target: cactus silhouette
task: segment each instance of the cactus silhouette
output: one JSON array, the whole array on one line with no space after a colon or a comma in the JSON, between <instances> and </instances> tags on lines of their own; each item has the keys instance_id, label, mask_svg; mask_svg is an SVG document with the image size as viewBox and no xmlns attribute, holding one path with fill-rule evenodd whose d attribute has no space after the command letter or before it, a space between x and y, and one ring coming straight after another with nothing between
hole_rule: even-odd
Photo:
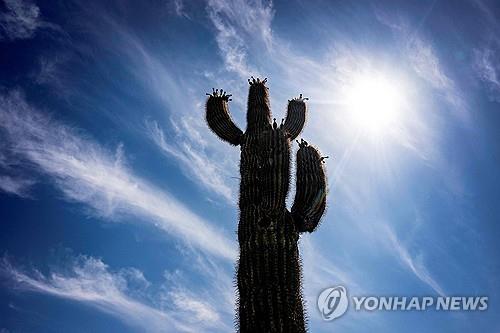
<instances>
[{"instance_id":1,"label":"cactus silhouette","mask_svg":"<svg viewBox=\"0 0 500 333\"><path fill-rule=\"evenodd\" d=\"M240 254L237 271L238 303L237 323L240 332L306 332L306 327L301 289L301 268L297 243L301 232L311 232L315 230L325 209L327 188L323 164L325 157L321 157L317 150L303 140L298 141L296 188L295 200L290 211L286 208L286 200L290 179L290 142L300 134L304 125L306 116L306 99L301 96L288 101L286 118L278 125L271 117L267 79L262 80L252 78L248 80L250 85L248 98L247 121L247 130L243 133L232 121L228 107L231 95L218 89L209 94L206 106L206 119L211 130L223 140L241 148L240 172L241 176L239 201L240 217L238 228L238 237Z\"/></svg>"}]
</instances>

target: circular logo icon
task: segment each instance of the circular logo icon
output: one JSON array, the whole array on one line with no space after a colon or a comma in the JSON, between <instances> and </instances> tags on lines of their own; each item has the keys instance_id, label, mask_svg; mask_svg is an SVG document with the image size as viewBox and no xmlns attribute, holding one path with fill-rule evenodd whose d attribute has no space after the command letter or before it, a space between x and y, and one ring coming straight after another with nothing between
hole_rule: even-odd
<instances>
[{"instance_id":1,"label":"circular logo icon","mask_svg":"<svg viewBox=\"0 0 500 333\"><path fill-rule=\"evenodd\" d=\"M317 304L320 311L324 320L330 321L343 315L346 311L348 307L348 300L346 287L340 286L324 289L318 297Z\"/></svg>"}]
</instances>

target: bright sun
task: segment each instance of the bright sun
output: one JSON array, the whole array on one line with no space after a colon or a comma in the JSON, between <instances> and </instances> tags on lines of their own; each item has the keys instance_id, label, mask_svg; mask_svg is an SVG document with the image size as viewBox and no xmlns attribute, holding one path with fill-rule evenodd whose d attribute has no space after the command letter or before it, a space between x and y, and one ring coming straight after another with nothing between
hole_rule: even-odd
<instances>
[{"instance_id":1,"label":"bright sun","mask_svg":"<svg viewBox=\"0 0 500 333\"><path fill-rule=\"evenodd\" d=\"M400 119L403 103L403 90L399 84L393 81L383 74L377 73L369 73L355 76L344 87L344 101L346 110L352 117L353 125L370 134L383 134L391 129Z\"/></svg>"}]
</instances>

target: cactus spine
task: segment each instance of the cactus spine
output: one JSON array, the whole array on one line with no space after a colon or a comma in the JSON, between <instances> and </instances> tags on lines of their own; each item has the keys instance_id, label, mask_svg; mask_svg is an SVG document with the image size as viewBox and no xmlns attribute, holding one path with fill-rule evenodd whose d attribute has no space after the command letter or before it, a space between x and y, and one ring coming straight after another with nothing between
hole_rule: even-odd
<instances>
[{"instance_id":1,"label":"cactus spine","mask_svg":"<svg viewBox=\"0 0 500 333\"><path fill-rule=\"evenodd\" d=\"M300 141L297 156L296 197L290 212L286 207L285 202L289 187L290 177L290 141L296 138L301 132L305 122L306 110L305 98L301 95L288 102L286 118L278 125L275 119L271 122L271 114L268 89L265 84L267 79L262 80L253 78L249 80L250 87L248 99L247 120L247 130L243 133L232 121L228 107L231 95L227 95L224 91L215 90L209 95L206 106L206 119L211 130L223 140L241 147L240 172L241 176L239 201L240 217L238 228L238 236L240 255L237 271L238 303L238 323L240 332L306 332L306 327L301 289L301 270L298 247L299 232L314 232L325 209L326 201L326 181L323 166L324 157L304 140Z\"/></svg>"}]
</instances>

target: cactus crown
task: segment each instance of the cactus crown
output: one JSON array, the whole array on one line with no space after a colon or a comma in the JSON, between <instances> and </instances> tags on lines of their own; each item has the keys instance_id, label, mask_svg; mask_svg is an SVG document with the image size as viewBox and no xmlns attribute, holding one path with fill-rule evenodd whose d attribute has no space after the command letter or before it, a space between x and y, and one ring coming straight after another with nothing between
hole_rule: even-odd
<instances>
[{"instance_id":1,"label":"cactus crown","mask_svg":"<svg viewBox=\"0 0 500 333\"><path fill-rule=\"evenodd\" d=\"M248 81L250 85L247 109L247 131L263 129L269 126L271 119L271 114L269 96L269 90L266 86L267 78L261 81L260 79L251 77Z\"/></svg>"}]
</instances>

